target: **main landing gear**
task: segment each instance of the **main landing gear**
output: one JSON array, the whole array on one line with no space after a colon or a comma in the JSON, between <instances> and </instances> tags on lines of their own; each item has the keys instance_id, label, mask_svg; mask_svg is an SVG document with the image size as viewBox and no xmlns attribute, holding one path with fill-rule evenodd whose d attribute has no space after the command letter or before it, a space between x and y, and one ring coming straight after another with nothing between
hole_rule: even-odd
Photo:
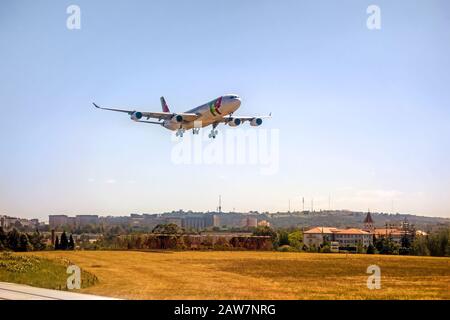
<instances>
[{"instance_id":1,"label":"main landing gear","mask_svg":"<svg viewBox=\"0 0 450 320\"><path fill-rule=\"evenodd\" d=\"M217 127L218 123L214 123L212 127L212 129L209 135L207 136L210 138L211 138L215 139L218 133L218 130L214 129Z\"/></svg>"},{"instance_id":2,"label":"main landing gear","mask_svg":"<svg viewBox=\"0 0 450 320\"><path fill-rule=\"evenodd\" d=\"M183 137L183 135L185 131L185 129L181 128L177 130L176 135L178 137Z\"/></svg>"},{"instance_id":3,"label":"main landing gear","mask_svg":"<svg viewBox=\"0 0 450 320\"><path fill-rule=\"evenodd\" d=\"M213 129L208 136L210 138L211 138L215 139L218 133L218 131Z\"/></svg>"},{"instance_id":4,"label":"main landing gear","mask_svg":"<svg viewBox=\"0 0 450 320\"><path fill-rule=\"evenodd\" d=\"M211 138L215 139L218 133L218 129L217 131L216 128L218 124L213 124L212 129L208 136L210 138ZM184 128L180 128L176 130L176 136L182 138L186 130ZM193 135L198 135L200 131L200 128L192 128L192 131Z\"/></svg>"}]
</instances>

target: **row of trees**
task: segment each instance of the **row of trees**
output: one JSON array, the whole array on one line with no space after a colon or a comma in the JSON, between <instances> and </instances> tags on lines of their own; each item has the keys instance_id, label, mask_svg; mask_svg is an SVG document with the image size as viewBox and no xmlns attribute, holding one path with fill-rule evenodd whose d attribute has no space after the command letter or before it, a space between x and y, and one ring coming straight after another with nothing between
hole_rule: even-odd
<instances>
[{"instance_id":1,"label":"row of trees","mask_svg":"<svg viewBox=\"0 0 450 320\"><path fill-rule=\"evenodd\" d=\"M260 236L270 236L272 240L273 247L277 249L277 248L289 246L296 250L302 250L304 246L303 241L303 233L299 230L289 230L291 231L281 229L276 231L271 228L267 226L259 226L253 231L253 235Z\"/></svg>"},{"instance_id":2,"label":"row of trees","mask_svg":"<svg viewBox=\"0 0 450 320\"><path fill-rule=\"evenodd\" d=\"M60 240L58 236L55 237L55 241L54 248L56 250L74 250L75 248L75 243L72 234L70 234L69 239L67 236L65 231L62 232Z\"/></svg>"},{"instance_id":3,"label":"row of trees","mask_svg":"<svg viewBox=\"0 0 450 320\"><path fill-rule=\"evenodd\" d=\"M21 232L16 229L15 228L8 232L5 232L3 228L0 227L0 251L7 250L18 252L35 251L39 251L48 249L63 250L75 250L75 243L71 234L68 238L65 232L63 232L60 239L56 235L54 247L47 246L47 241L42 233L38 229L31 233Z\"/></svg>"},{"instance_id":4,"label":"row of trees","mask_svg":"<svg viewBox=\"0 0 450 320\"><path fill-rule=\"evenodd\" d=\"M443 229L424 237L416 237L411 245L411 254L425 256L450 256L450 228L448 229Z\"/></svg>"},{"instance_id":5,"label":"row of trees","mask_svg":"<svg viewBox=\"0 0 450 320\"><path fill-rule=\"evenodd\" d=\"M32 233L26 233L17 231L15 228L6 233L0 226L0 250L8 250L20 252L31 251L38 251L46 249L46 243L43 235L37 230Z\"/></svg>"},{"instance_id":6,"label":"row of trees","mask_svg":"<svg viewBox=\"0 0 450 320\"><path fill-rule=\"evenodd\" d=\"M238 236L229 238L218 236L203 236L176 234L135 234L131 235L116 236L111 239L101 239L93 249L110 249L131 250L154 249L189 250L272 250L272 242L266 238L258 237L254 237Z\"/></svg>"},{"instance_id":7,"label":"row of trees","mask_svg":"<svg viewBox=\"0 0 450 320\"><path fill-rule=\"evenodd\" d=\"M381 254L417 255L422 256L450 256L450 229L442 229L425 236L409 236L405 234L402 238L399 244L395 242L389 237L382 237L374 240L376 251Z\"/></svg>"},{"instance_id":8,"label":"row of trees","mask_svg":"<svg viewBox=\"0 0 450 320\"><path fill-rule=\"evenodd\" d=\"M272 243L271 239L254 237L240 236L230 237L220 236L202 236L185 234L182 229L175 224L160 224L155 227L151 233L143 234L115 235L107 234L100 239L94 246L88 245L89 249L139 249L165 249L188 250L272 250ZM84 247L83 242L80 246Z\"/></svg>"}]
</instances>

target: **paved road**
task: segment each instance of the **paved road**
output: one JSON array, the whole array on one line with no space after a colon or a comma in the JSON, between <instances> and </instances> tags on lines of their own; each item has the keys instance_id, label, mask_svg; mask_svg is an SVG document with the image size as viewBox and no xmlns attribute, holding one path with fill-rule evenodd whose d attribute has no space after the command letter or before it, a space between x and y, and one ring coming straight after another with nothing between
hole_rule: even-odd
<instances>
[{"instance_id":1,"label":"paved road","mask_svg":"<svg viewBox=\"0 0 450 320\"><path fill-rule=\"evenodd\" d=\"M113 298L106 297L84 294L76 293L65 291L54 290L38 288L25 285L16 284L12 283L0 282L0 300L116 300Z\"/></svg>"}]
</instances>

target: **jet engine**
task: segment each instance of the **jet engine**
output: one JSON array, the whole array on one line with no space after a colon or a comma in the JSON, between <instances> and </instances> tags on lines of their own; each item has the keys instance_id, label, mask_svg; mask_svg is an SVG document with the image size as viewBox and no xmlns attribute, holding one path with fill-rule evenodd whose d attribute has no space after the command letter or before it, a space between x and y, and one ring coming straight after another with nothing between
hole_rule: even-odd
<instances>
[{"instance_id":1,"label":"jet engine","mask_svg":"<svg viewBox=\"0 0 450 320\"><path fill-rule=\"evenodd\" d=\"M132 113L130 118L135 121L139 121L142 117L143 116L141 112L134 112Z\"/></svg>"},{"instance_id":2,"label":"jet engine","mask_svg":"<svg viewBox=\"0 0 450 320\"><path fill-rule=\"evenodd\" d=\"M177 123L181 123L183 121L183 117L181 115L177 115L175 114L171 119L171 121Z\"/></svg>"},{"instance_id":3,"label":"jet engine","mask_svg":"<svg viewBox=\"0 0 450 320\"><path fill-rule=\"evenodd\" d=\"M251 120L250 125L253 126L260 126L262 123L263 122L262 119L259 118L255 118Z\"/></svg>"},{"instance_id":4,"label":"jet engine","mask_svg":"<svg viewBox=\"0 0 450 320\"><path fill-rule=\"evenodd\" d=\"M228 125L232 127L236 127L240 125L241 124L241 120L237 118L234 118L234 119L228 122Z\"/></svg>"}]
</instances>

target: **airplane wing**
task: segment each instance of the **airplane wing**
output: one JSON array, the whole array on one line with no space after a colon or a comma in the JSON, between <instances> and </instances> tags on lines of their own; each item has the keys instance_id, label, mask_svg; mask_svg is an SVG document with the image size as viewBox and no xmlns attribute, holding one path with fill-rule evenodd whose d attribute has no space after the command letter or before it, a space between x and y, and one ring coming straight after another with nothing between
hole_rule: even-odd
<instances>
[{"instance_id":1,"label":"airplane wing","mask_svg":"<svg viewBox=\"0 0 450 320\"><path fill-rule=\"evenodd\" d=\"M271 112L269 115L261 116L226 116L222 118L221 122L225 122L226 123L235 119L240 119L243 124L246 121L251 121L255 119L262 119L271 118Z\"/></svg>"},{"instance_id":2,"label":"airplane wing","mask_svg":"<svg viewBox=\"0 0 450 320\"><path fill-rule=\"evenodd\" d=\"M169 120L175 115L181 115L185 121L194 121L200 116L194 113L182 113L160 112L138 112L142 114L142 117L149 119L152 118L162 120ZM93 104L94 106L99 109L119 112L126 113L130 115L134 114L137 110L128 110L112 108L107 108L101 107L94 103Z\"/></svg>"}]
</instances>

